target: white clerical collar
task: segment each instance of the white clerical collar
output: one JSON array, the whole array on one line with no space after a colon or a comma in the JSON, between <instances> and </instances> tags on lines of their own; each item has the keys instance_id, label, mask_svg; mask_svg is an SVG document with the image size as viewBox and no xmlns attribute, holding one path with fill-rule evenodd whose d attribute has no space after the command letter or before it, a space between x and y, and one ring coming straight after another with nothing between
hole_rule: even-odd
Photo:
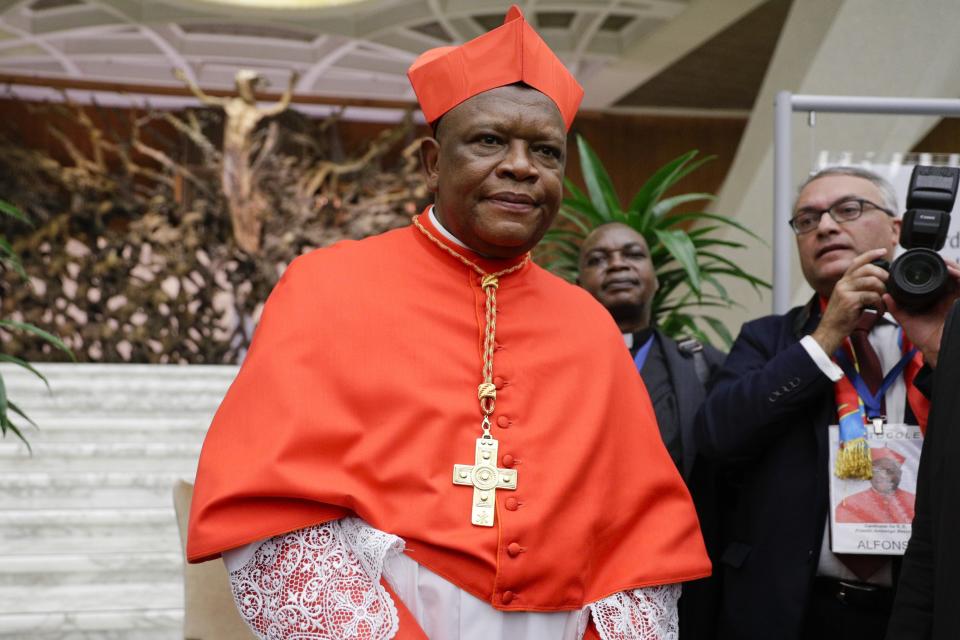
<instances>
[{"instance_id":1,"label":"white clerical collar","mask_svg":"<svg viewBox=\"0 0 960 640\"><path fill-rule=\"evenodd\" d=\"M634 345L634 333L623 333L623 338L626 345L628 349L632 349Z\"/></svg>"},{"instance_id":2,"label":"white clerical collar","mask_svg":"<svg viewBox=\"0 0 960 640\"><path fill-rule=\"evenodd\" d=\"M439 232L444 237L458 246L470 250L467 246L447 230L439 221L435 215L434 210L434 206L431 205L428 212L428 216L430 221Z\"/></svg>"}]
</instances>

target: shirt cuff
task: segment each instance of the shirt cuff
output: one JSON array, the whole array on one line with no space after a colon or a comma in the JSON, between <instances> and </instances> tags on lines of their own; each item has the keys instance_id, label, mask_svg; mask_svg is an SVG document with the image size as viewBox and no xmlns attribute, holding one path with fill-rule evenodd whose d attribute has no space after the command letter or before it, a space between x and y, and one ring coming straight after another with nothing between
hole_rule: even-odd
<instances>
[{"instance_id":1,"label":"shirt cuff","mask_svg":"<svg viewBox=\"0 0 960 640\"><path fill-rule=\"evenodd\" d=\"M808 335L801 338L800 343L817 366L831 381L836 382L844 376L842 369L833 362L815 339L812 336Z\"/></svg>"}]
</instances>

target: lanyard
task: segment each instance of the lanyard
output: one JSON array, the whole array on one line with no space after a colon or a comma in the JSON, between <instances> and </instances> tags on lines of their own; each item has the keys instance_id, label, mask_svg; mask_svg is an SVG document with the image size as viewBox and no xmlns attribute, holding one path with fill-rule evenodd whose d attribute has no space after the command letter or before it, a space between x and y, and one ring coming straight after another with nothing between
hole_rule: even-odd
<instances>
[{"instance_id":1,"label":"lanyard","mask_svg":"<svg viewBox=\"0 0 960 640\"><path fill-rule=\"evenodd\" d=\"M913 358L917 350L913 348L903 355L896 365L886 374L876 394L871 393L867 386L843 349L838 349L835 355L837 363L841 368L846 376L850 380L863 403L867 416L871 420L882 416L882 402L886 392L894 383L906 366Z\"/></svg>"},{"instance_id":2,"label":"lanyard","mask_svg":"<svg viewBox=\"0 0 960 640\"><path fill-rule=\"evenodd\" d=\"M635 365L638 372L641 372L645 362L648 356L654 339L654 335L651 335L647 341L641 346L634 358Z\"/></svg>"}]
</instances>

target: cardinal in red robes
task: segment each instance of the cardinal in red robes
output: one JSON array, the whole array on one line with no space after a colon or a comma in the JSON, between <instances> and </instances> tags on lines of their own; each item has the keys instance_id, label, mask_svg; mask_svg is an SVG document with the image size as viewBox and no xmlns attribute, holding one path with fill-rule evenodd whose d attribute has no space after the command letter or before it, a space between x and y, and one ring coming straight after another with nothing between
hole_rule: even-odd
<instances>
[{"instance_id":1,"label":"cardinal in red robes","mask_svg":"<svg viewBox=\"0 0 960 640\"><path fill-rule=\"evenodd\" d=\"M583 93L577 82L513 6L501 27L460 46L428 51L412 65L409 76L434 135L423 142L421 158L435 202L408 227L356 242L346 241L295 259L269 297L246 360L213 420L201 454L189 524L188 557L192 563L224 557L240 613L261 638L421 638L477 640L666 638L675 632L679 583L708 575L710 569L689 495L661 441L650 402L609 314L586 293L529 262L529 253L550 226L561 204L567 133Z\"/></svg>"},{"instance_id":2,"label":"cardinal in red robes","mask_svg":"<svg viewBox=\"0 0 960 640\"><path fill-rule=\"evenodd\" d=\"M902 473L901 468L906 456L886 447L876 447L871 449L872 469L871 488L851 495L843 499L836 509L836 522L841 523L912 523L914 516L915 495L899 488Z\"/></svg>"}]
</instances>

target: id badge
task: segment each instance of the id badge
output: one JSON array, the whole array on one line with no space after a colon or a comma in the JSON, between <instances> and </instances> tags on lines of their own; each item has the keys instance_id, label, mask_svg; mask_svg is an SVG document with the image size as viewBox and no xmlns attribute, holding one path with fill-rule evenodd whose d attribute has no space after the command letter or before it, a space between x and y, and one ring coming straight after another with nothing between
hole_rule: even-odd
<instances>
[{"instance_id":1,"label":"id badge","mask_svg":"<svg viewBox=\"0 0 960 640\"><path fill-rule=\"evenodd\" d=\"M868 428L867 441L870 448L872 479L840 479L834 472L839 444L839 426L834 424L828 428L830 497L831 550L836 553L891 555L904 555L911 534L919 461L923 437L918 425L886 424L880 433Z\"/></svg>"}]
</instances>

